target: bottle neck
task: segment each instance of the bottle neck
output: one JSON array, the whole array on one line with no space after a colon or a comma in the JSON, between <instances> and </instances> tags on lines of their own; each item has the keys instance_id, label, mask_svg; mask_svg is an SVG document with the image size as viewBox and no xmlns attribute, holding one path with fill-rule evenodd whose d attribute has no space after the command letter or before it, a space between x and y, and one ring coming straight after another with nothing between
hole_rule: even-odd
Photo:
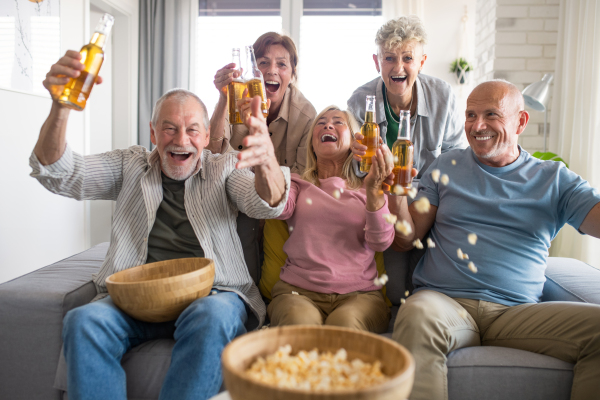
<instances>
[{"instance_id":1,"label":"bottle neck","mask_svg":"<svg viewBox=\"0 0 600 400\"><path fill-rule=\"evenodd\" d=\"M366 111L365 116L365 123L375 123L375 111Z\"/></svg>"},{"instance_id":2,"label":"bottle neck","mask_svg":"<svg viewBox=\"0 0 600 400\"><path fill-rule=\"evenodd\" d=\"M103 49L106 43L106 35L100 32L96 31L93 35L89 43L97 46Z\"/></svg>"},{"instance_id":3,"label":"bottle neck","mask_svg":"<svg viewBox=\"0 0 600 400\"><path fill-rule=\"evenodd\" d=\"M410 119L408 118L402 118L400 124L398 128L398 139L403 139L410 140Z\"/></svg>"}]
</instances>

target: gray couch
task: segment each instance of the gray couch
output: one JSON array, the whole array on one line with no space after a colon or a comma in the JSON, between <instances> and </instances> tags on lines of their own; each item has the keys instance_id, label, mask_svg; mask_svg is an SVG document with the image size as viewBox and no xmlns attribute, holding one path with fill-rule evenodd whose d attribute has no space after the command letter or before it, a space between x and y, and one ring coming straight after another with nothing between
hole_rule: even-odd
<instances>
[{"instance_id":1,"label":"gray couch","mask_svg":"<svg viewBox=\"0 0 600 400\"><path fill-rule=\"evenodd\" d=\"M61 338L62 320L68 310L90 302L97 293L90 278L99 268L109 245L105 243L6 283L0 285L0 399L46 400L67 398L64 359L61 359ZM451 400L485 399L490 400L560 400L569 399L573 373L572 365L551 357L513 349L494 347L471 347L452 352L448 357L449 395ZM127 377L127 388L129 399L157 399L161 385L169 365L174 340L154 340L134 348L125 355L122 361ZM582 262L564 258L549 258L542 301L573 301L600 304L600 271ZM420 253L398 253L388 250L385 254L386 267L390 280L387 286L388 296L394 304L392 312L394 316L406 289L411 290L410 282L411 268L419 257ZM238 221L246 259L254 278L258 279L258 250L256 238L257 229L254 221L241 216Z\"/></svg>"}]
</instances>

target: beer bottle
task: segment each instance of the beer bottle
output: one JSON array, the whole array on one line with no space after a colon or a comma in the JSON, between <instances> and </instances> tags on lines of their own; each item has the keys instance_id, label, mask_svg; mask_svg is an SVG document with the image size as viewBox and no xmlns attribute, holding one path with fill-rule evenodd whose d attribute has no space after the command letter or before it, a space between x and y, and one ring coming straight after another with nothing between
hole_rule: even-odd
<instances>
[{"instance_id":1,"label":"beer bottle","mask_svg":"<svg viewBox=\"0 0 600 400\"><path fill-rule=\"evenodd\" d=\"M248 69L244 76L244 80L248 88L249 97L260 96L262 100L261 105L261 110L264 117L268 117L268 111L264 79L262 73L258 68L254 52L253 46L246 46L247 63Z\"/></svg>"},{"instance_id":2,"label":"beer bottle","mask_svg":"<svg viewBox=\"0 0 600 400\"><path fill-rule=\"evenodd\" d=\"M239 48L232 48L232 62L236 64L235 69L240 75L236 78L232 82L228 84L228 98L229 120L230 124L234 125L244 123L237 105L237 101L241 99L246 86L241 75L243 70L241 67L240 50Z\"/></svg>"},{"instance_id":3,"label":"beer bottle","mask_svg":"<svg viewBox=\"0 0 600 400\"><path fill-rule=\"evenodd\" d=\"M69 108L79 111L83 110L86 106L86 102L90 94L104 59L104 53L103 49L106 43L109 34L114 23L114 17L109 14L104 14L101 18L89 43L81 48L80 53L83 58L79 61L85 66L78 78L72 78L56 96L57 101Z\"/></svg>"},{"instance_id":4,"label":"beer bottle","mask_svg":"<svg viewBox=\"0 0 600 400\"><path fill-rule=\"evenodd\" d=\"M397 195L406 195L412 186L413 150L413 144L410 140L410 111L403 109L400 113L400 125L398 131L398 137L392 147L392 153L394 161L394 166L393 170L394 176L392 189L390 194Z\"/></svg>"},{"instance_id":5,"label":"beer bottle","mask_svg":"<svg viewBox=\"0 0 600 400\"><path fill-rule=\"evenodd\" d=\"M366 104L365 121L361 128L361 133L364 138L359 142L363 145L367 146L366 154L362 158L360 165L360 172L367 172L371 169L372 159L376 151L379 146L380 130L375 118L375 112L376 96L366 96Z\"/></svg>"}]
</instances>

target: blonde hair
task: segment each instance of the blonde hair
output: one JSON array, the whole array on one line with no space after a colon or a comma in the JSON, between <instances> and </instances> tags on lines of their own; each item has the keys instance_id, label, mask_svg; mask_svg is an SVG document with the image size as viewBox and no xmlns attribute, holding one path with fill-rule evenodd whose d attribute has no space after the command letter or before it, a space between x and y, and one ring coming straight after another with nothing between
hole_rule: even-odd
<instances>
[{"instance_id":1,"label":"blonde hair","mask_svg":"<svg viewBox=\"0 0 600 400\"><path fill-rule=\"evenodd\" d=\"M415 41L423 46L427 43L427 35L422 21L415 15L405 16L390 20L380 27L377 32L375 42L378 48L378 54L380 54L382 50L389 50L397 47L408 41Z\"/></svg>"},{"instance_id":2,"label":"blonde hair","mask_svg":"<svg viewBox=\"0 0 600 400\"><path fill-rule=\"evenodd\" d=\"M313 133L314 129L320 118L329 111L341 111L344 115L349 128L350 133L353 140L355 133L360 130L358 123L352 114L346 110L342 110L336 106L332 105L327 107L316 116L312 123L306 140L307 154L307 161L305 170L302 175L302 179L319 187L320 183L318 176L317 158L312 143ZM342 168L341 178L345 180L347 188L353 190L359 189L363 183L363 179L358 177L355 172L352 162L352 153L349 149L349 154Z\"/></svg>"}]
</instances>

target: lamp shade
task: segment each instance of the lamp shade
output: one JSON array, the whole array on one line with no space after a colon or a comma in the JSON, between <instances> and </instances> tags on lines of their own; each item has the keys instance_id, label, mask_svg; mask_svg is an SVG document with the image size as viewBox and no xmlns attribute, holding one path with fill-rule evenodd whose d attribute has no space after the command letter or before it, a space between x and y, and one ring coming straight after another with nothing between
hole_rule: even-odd
<instances>
[{"instance_id":1,"label":"lamp shade","mask_svg":"<svg viewBox=\"0 0 600 400\"><path fill-rule=\"evenodd\" d=\"M545 111L547 102L549 97L549 88L550 84L553 79L553 74L545 74L542 79L542 80L531 84L525 88L522 92L526 105L531 108L537 111Z\"/></svg>"}]
</instances>

